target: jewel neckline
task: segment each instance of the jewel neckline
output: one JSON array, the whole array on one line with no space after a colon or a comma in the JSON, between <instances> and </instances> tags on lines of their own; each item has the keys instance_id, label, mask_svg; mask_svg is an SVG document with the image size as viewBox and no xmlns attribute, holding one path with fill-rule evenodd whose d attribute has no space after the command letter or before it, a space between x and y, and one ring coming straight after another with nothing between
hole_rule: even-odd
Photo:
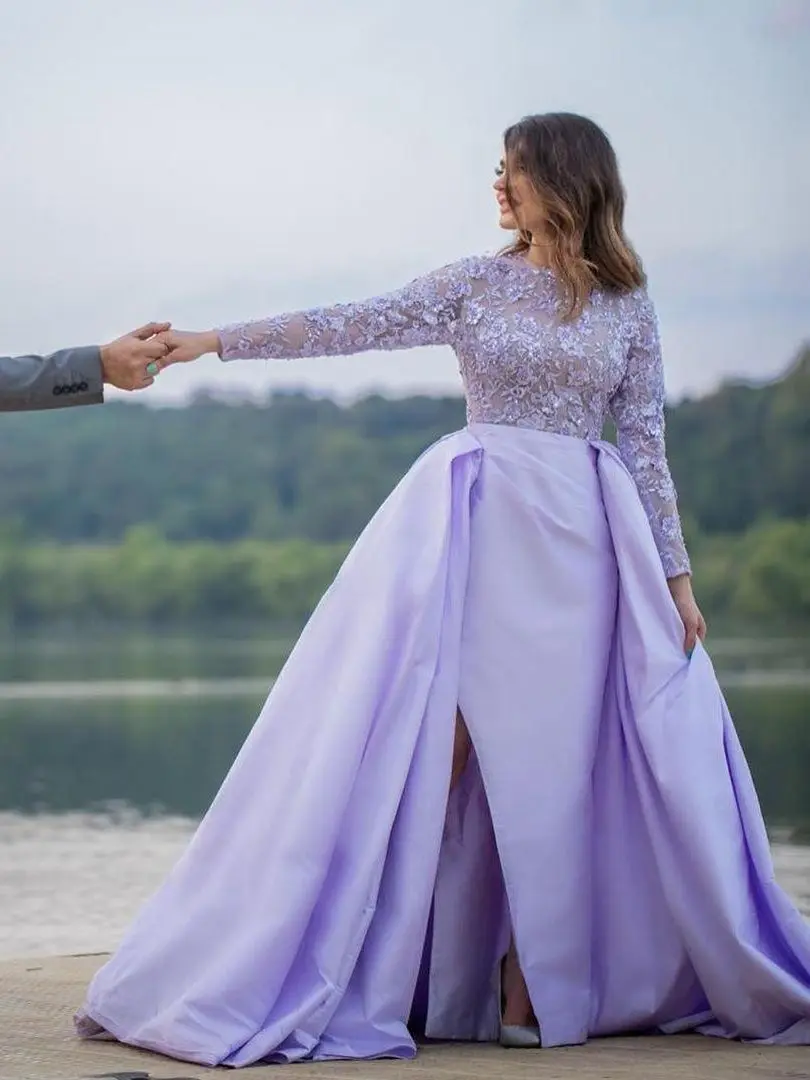
<instances>
[{"instance_id":1,"label":"jewel neckline","mask_svg":"<svg viewBox=\"0 0 810 1080\"><path fill-rule=\"evenodd\" d=\"M554 272L552 268L548 266L539 266L532 263L523 255L519 254L507 255L507 257L518 263L534 274L543 275L552 275L553 277Z\"/></svg>"}]
</instances>

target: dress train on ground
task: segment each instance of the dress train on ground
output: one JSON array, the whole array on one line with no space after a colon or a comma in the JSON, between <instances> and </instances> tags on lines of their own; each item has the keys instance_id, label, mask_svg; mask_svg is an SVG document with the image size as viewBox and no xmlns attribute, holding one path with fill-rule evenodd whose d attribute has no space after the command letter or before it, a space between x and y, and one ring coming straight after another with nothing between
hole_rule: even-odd
<instances>
[{"instance_id":1,"label":"dress train on ground","mask_svg":"<svg viewBox=\"0 0 810 1080\"><path fill-rule=\"evenodd\" d=\"M545 1046L579 1043L592 1036L658 1028L785 1043L810 1043L810 929L777 884L754 786L706 651L683 656L683 632L635 485L611 444L501 425L474 424L426 450L368 525L310 620L207 815L170 877L137 917L116 954L96 975L76 1024L82 1036L105 1036L202 1064L413 1055L409 1018L419 1016L427 1037L494 1040L498 1034L497 967L512 929ZM457 704L470 730L474 751L459 785L447 797Z\"/></svg>"}]
</instances>

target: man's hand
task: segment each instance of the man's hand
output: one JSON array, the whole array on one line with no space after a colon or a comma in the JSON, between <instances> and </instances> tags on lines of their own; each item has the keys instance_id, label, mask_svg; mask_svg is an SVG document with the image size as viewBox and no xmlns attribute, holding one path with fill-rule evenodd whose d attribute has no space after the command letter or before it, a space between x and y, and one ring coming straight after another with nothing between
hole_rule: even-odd
<instances>
[{"instance_id":1,"label":"man's hand","mask_svg":"<svg viewBox=\"0 0 810 1080\"><path fill-rule=\"evenodd\" d=\"M217 331L197 332L192 332L172 330L160 334L159 339L168 349L168 353L161 363L161 368L177 363L191 362L208 353L219 353L221 345Z\"/></svg>"},{"instance_id":2,"label":"man's hand","mask_svg":"<svg viewBox=\"0 0 810 1080\"><path fill-rule=\"evenodd\" d=\"M169 331L170 323L150 323L106 345L101 347L101 363L104 382L124 390L135 390L145 388L153 383L155 375L159 372L161 359L166 356L169 347L155 336Z\"/></svg>"}]
</instances>

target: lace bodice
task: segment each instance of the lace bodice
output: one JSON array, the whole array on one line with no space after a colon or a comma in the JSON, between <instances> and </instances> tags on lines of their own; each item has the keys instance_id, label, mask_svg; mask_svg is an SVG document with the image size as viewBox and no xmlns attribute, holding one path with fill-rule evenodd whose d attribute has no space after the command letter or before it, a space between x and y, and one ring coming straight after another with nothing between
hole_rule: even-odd
<instances>
[{"instance_id":1,"label":"lace bodice","mask_svg":"<svg viewBox=\"0 0 810 1080\"><path fill-rule=\"evenodd\" d=\"M288 358L349 354L372 349L388 350L430 345L450 345L457 355L466 395L468 421L517 425L588 439L599 439L607 414L615 420L619 451L635 481L668 578L690 570L664 444L664 378L656 314L645 290L624 294L596 290L579 318L565 324L558 319L559 302L554 272L536 268L518 255L469 257L418 279L398 291L363 301L283 315L220 328L221 358Z\"/></svg>"}]
</instances>

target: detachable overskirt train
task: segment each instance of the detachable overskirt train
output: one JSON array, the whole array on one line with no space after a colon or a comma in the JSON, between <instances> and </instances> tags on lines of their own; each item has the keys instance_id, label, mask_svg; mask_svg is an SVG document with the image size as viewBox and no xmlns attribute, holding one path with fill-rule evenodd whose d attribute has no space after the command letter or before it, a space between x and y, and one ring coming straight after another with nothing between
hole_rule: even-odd
<instances>
[{"instance_id":1,"label":"detachable overskirt train","mask_svg":"<svg viewBox=\"0 0 810 1080\"><path fill-rule=\"evenodd\" d=\"M580 1043L590 1036L654 1029L787 1043L810 1043L810 928L777 884L754 786L708 656L701 646L686 659L682 630L634 483L611 445L505 426L473 425L436 443L418 460L366 528L306 627L218 794L183 856L92 983L77 1022L80 1034L105 1036L205 1065L414 1054L408 1019L418 1015L429 1038L489 1040L498 1033L497 969L513 925L519 957L546 1046ZM447 800L457 703L475 746L462 780Z\"/></svg>"}]
</instances>

